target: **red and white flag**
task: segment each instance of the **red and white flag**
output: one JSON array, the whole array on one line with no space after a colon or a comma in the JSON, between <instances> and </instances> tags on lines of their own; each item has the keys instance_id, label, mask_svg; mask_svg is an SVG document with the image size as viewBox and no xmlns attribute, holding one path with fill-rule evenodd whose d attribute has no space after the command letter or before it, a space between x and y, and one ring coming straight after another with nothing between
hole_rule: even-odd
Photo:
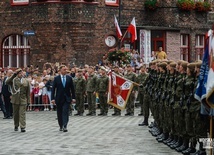
<instances>
[{"instance_id":1,"label":"red and white flag","mask_svg":"<svg viewBox=\"0 0 214 155\"><path fill-rule=\"evenodd\" d=\"M108 98L107 103L110 104L115 107L121 110L125 109L126 104L130 94L133 88L134 83L133 82L126 79L114 73L115 72L110 72L109 75L109 83Z\"/></svg>"},{"instance_id":2,"label":"red and white flag","mask_svg":"<svg viewBox=\"0 0 214 155\"><path fill-rule=\"evenodd\" d=\"M116 29L117 37L120 38L122 37L122 33L117 20L116 16L113 17L115 17L115 21L114 21Z\"/></svg>"},{"instance_id":3,"label":"red and white flag","mask_svg":"<svg viewBox=\"0 0 214 155\"><path fill-rule=\"evenodd\" d=\"M128 28L127 30L130 34L131 32L132 37L131 35L131 42L135 42L133 41L137 40L137 34L136 27L135 16L132 21L131 22L131 23Z\"/></svg>"}]
</instances>

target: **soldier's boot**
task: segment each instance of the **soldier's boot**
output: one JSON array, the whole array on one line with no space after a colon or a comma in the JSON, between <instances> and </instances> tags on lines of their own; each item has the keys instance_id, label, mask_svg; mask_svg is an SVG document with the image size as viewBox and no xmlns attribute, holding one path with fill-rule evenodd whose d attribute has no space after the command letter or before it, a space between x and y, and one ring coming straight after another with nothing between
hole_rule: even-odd
<instances>
[{"instance_id":1,"label":"soldier's boot","mask_svg":"<svg viewBox=\"0 0 214 155\"><path fill-rule=\"evenodd\" d=\"M144 121L140 124L137 125L141 126L148 126L148 117L144 117Z\"/></svg>"},{"instance_id":2,"label":"soldier's boot","mask_svg":"<svg viewBox=\"0 0 214 155\"><path fill-rule=\"evenodd\" d=\"M176 151L181 152L185 150L189 147L189 139L187 138L183 138L183 144L179 147L175 148Z\"/></svg>"},{"instance_id":3,"label":"soldier's boot","mask_svg":"<svg viewBox=\"0 0 214 155\"><path fill-rule=\"evenodd\" d=\"M170 147L175 144L178 140L178 136L174 135L173 140L172 141L167 143L168 146Z\"/></svg>"},{"instance_id":4,"label":"soldier's boot","mask_svg":"<svg viewBox=\"0 0 214 155\"><path fill-rule=\"evenodd\" d=\"M181 146L183 143L183 141L181 137L180 136L175 144L170 146L171 149L174 149Z\"/></svg>"},{"instance_id":5,"label":"soldier's boot","mask_svg":"<svg viewBox=\"0 0 214 155\"><path fill-rule=\"evenodd\" d=\"M157 136L163 133L163 130L161 128L157 127L158 131L157 129L156 131L151 134L156 137Z\"/></svg>"},{"instance_id":6,"label":"soldier's boot","mask_svg":"<svg viewBox=\"0 0 214 155\"><path fill-rule=\"evenodd\" d=\"M162 142L165 144L166 144L172 141L174 136L171 134L170 134L167 139Z\"/></svg>"},{"instance_id":7,"label":"soldier's boot","mask_svg":"<svg viewBox=\"0 0 214 155\"><path fill-rule=\"evenodd\" d=\"M160 138L156 140L159 142L162 142L167 139L168 139L169 135L169 134L170 133L166 132L162 134L164 135Z\"/></svg>"},{"instance_id":8,"label":"soldier's boot","mask_svg":"<svg viewBox=\"0 0 214 155\"><path fill-rule=\"evenodd\" d=\"M164 133L162 133L156 137L156 140L161 139L163 136L164 138Z\"/></svg>"},{"instance_id":9,"label":"soldier's boot","mask_svg":"<svg viewBox=\"0 0 214 155\"><path fill-rule=\"evenodd\" d=\"M196 152L195 146L196 148L197 141L192 141L190 145L190 147L183 151L181 152L185 155L188 155Z\"/></svg>"}]
</instances>

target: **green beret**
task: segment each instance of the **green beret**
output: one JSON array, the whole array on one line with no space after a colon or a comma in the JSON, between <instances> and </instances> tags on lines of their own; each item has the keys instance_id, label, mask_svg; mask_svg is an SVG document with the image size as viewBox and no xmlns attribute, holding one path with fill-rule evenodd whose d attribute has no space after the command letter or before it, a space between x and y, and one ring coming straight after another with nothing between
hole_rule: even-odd
<instances>
[{"instance_id":1,"label":"green beret","mask_svg":"<svg viewBox=\"0 0 214 155\"><path fill-rule=\"evenodd\" d=\"M159 63L158 67L166 67L167 65L167 63L165 62L161 62L163 63Z\"/></svg>"},{"instance_id":2,"label":"green beret","mask_svg":"<svg viewBox=\"0 0 214 155\"><path fill-rule=\"evenodd\" d=\"M200 68L202 64L202 61L201 60L197 60L195 63L195 66L198 68Z\"/></svg>"},{"instance_id":3,"label":"green beret","mask_svg":"<svg viewBox=\"0 0 214 155\"><path fill-rule=\"evenodd\" d=\"M182 61L181 64L181 65L185 70L187 68L188 62L186 61Z\"/></svg>"},{"instance_id":4,"label":"green beret","mask_svg":"<svg viewBox=\"0 0 214 155\"><path fill-rule=\"evenodd\" d=\"M196 64L194 63L190 63L186 66L192 71L194 71L195 67Z\"/></svg>"},{"instance_id":5,"label":"green beret","mask_svg":"<svg viewBox=\"0 0 214 155\"><path fill-rule=\"evenodd\" d=\"M177 63L176 62L172 62L168 65L171 67L176 67Z\"/></svg>"}]
</instances>

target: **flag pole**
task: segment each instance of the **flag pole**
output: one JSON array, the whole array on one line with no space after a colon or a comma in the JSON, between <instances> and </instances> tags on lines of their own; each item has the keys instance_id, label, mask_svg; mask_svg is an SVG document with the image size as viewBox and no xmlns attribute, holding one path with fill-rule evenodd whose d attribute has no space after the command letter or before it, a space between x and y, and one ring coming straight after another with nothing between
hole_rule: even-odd
<instances>
[{"instance_id":1,"label":"flag pole","mask_svg":"<svg viewBox=\"0 0 214 155\"><path fill-rule=\"evenodd\" d=\"M119 13L118 22L119 27L121 27L121 13L122 5L121 7L122 3L122 0L119 0L119 11L118 15ZM119 41L118 46L119 50L121 46L121 42Z\"/></svg>"},{"instance_id":2,"label":"flag pole","mask_svg":"<svg viewBox=\"0 0 214 155\"><path fill-rule=\"evenodd\" d=\"M210 140L212 140L213 136L213 130L212 132L213 128L213 116L210 116ZM213 148L211 148L210 151L210 155L213 155Z\"/></svg>"},{"instance_id":3,"label":"flag pole","mask_svg":"<svg viewBox=\"0 0 214 155\"><path fill-rule=\"evenodd\" d=\"M121 42L122 42L128 31L127 32L127 29L125 33L120 41Z\"/></svg>"}]
</instances>

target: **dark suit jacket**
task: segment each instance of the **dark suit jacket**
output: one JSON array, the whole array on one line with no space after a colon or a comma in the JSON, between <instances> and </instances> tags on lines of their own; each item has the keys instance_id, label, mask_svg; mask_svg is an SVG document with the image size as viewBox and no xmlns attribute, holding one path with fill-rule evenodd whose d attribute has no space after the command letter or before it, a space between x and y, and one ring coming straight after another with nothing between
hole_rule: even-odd
<instances>
[{"instance_id":1,"label":"dark suit jacket","mask_svg":"<svg viewBox=\"0 0 214 155\"><path fill-rule=\"evenodd\" d=\"M11 95L10 91L9 93L8 85L6 85L5 81L7 77L5 77L3 81L2 88L2 94L6 97L10 97Z\"/></svg>"},{"instance_id":2,"label":"dark suit jacket","mask_svg":"<svg viewBox=\"0 0 214 155\"><path fill-rule=\"evenodd\" d=\"M65 87L63 86L61 78L61 75L59 75L55 77L53 83L51 94L51 99L55 101L57 105L62 104L66 102L71 103L72 99L75 99L75 91L73 81L71 77L67 75L66 76L66 82Z\"/></svg>"}]
</instances>

